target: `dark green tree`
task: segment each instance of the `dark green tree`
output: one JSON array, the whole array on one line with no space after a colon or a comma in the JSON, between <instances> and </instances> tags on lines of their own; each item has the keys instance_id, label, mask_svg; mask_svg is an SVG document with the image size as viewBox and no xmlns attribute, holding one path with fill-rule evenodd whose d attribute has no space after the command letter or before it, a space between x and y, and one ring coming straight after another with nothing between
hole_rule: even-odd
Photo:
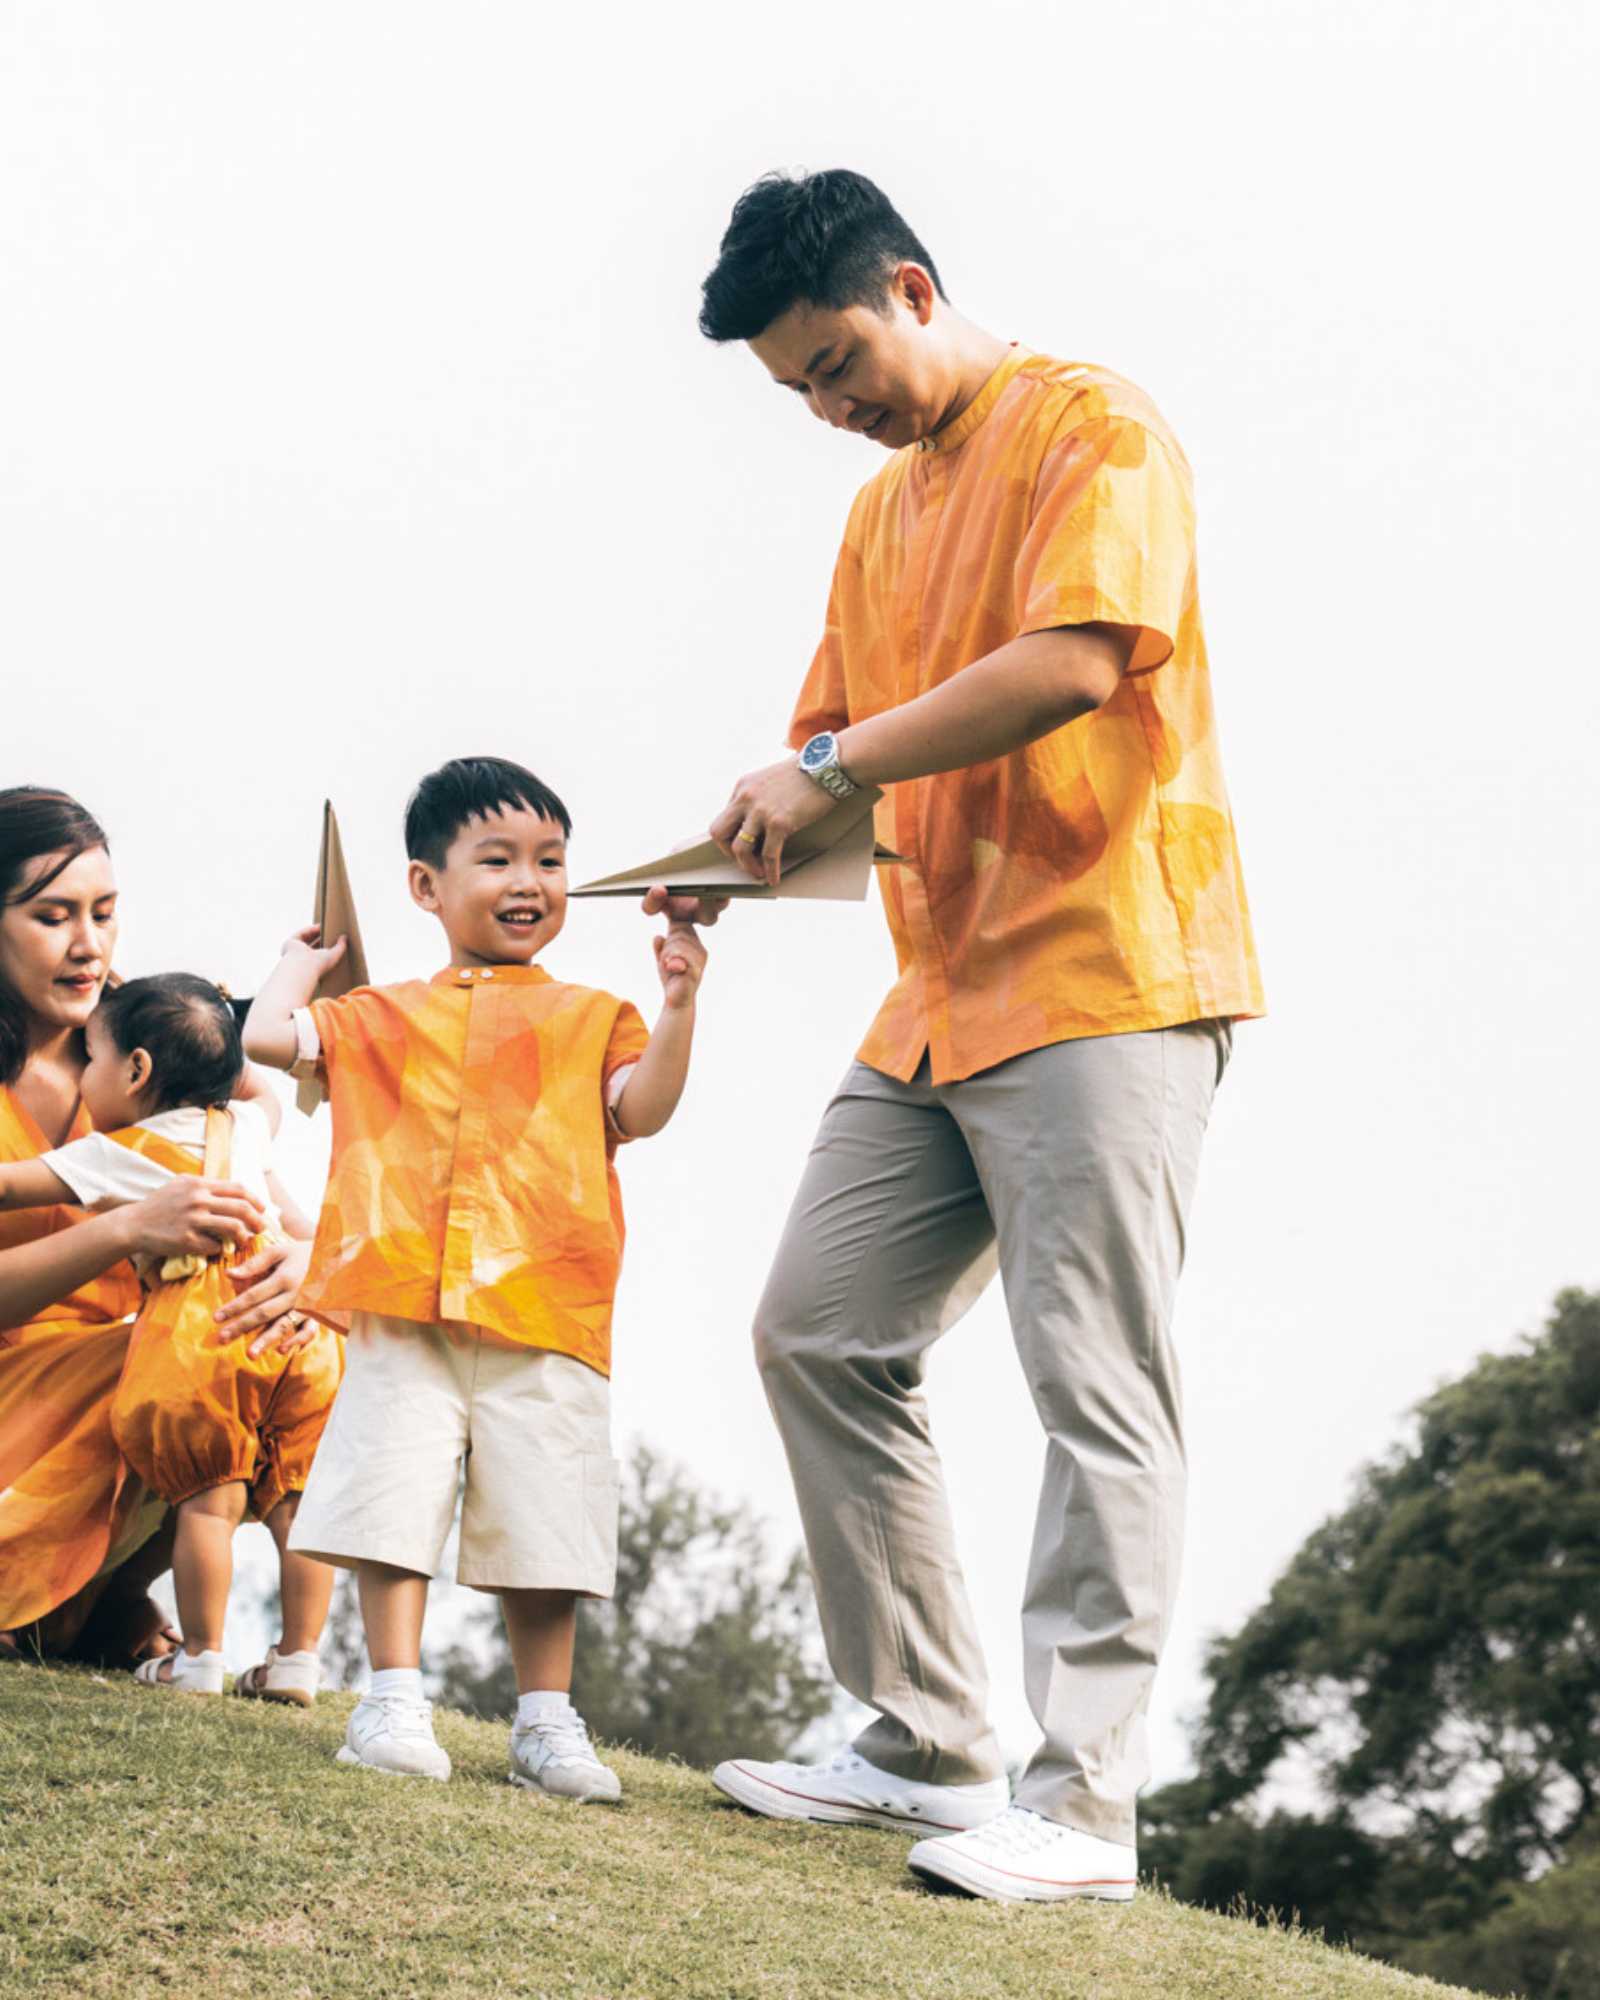
<instances>
[{"instance_id":1,"label":"dark green tree","mask_svg":"<svg viewBox=\"0 0 1600 2000\"><path fill-rule=\"evenodd\" d=\"M695 1485L685 1471L641 1444L625 1465L620 1507L618 1575L613 1599L581 1604L573 1698L597 1736L704 1767L732 1753L764 1758L783 1756L834 1706L837 1694L821 1660L810 1584L800 1552L774 1563L765 1527L747 1506L723 1504ZM485 1605L439 1664L437 1699L486 1716L507 1716L515 1706L516 1690L497 1609Z\"/></svg>"},{"instance_id":2,"label":"dark green tree","mask_svg":"<svg viewBox=\"0 0 1600 2000\"><path fill-rule=\"evenodd\" d=\"M1506 1889L1560 1863L1594 1820L1600 1784L1600 1295L1561 1293L1545 1329L1507 1354L1487 1357L1418 1407L1414 1441L1360 1475L1352 1504L1309 1537L1245 1627L1208 1650L1209 1695L1194 1738L1198 1777L1154 1794L1145 1806L1145 1858L1181 1895L1223 1908L1241 1894L1397 1958L1422 1939L1471 1929ZM1315 1814L1263 1816L1262 1799L1291 1756L1325 1801Z\"/></svg>"},{"instance_id":3,"label":"dark green tree","mask_svg":"<svg viewBox=\"0 0 1600 2000\"><path fill-rule=\"evenodd\" d=\"M1407 1968L1442 1981L1462 1983L1489 1994L1537 1996L1537 2000L1594 2000L1600 1993L1600 1839L1590 1833L1575 1843L1571 1858L1527 1885L1520 1884L1498 1898L1495 1910L1472 1930L1418 1945L1406 1952Z\"/></svg>"}]
</instances>

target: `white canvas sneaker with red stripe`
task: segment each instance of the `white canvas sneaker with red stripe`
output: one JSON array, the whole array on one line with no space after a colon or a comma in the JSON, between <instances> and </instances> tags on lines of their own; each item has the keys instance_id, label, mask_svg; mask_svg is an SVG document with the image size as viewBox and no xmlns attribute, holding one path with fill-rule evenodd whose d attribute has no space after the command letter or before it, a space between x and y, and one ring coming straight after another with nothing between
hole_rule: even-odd
<instances>
[{"instance_id":1,"label":"white canvas sneaker with red stripe","mask_svg":"<svg viewBox=\"0 0 1600 2000\"><path fill-rule=\"evenodd\" d=\"M921 1877L980 1897L1005 1901L1050 1901L1088 1898L1126 1903L1134 1897L1137 1876L1136 1847L1106 1841L1014 1805L981 1827L954 1835L923 1840L910 1851L908 1866Z\"/></svg>"},{"instance_id":2,"label":"white canvas sneaker with red stripe","mask_svg":"<svg viewBox=\"0 0 1600 2000\"><path fill-rule=\"evenodd\" d=\"M1010 1787L1005 1777L981 1784L941 1785L903 1779L879 1769L854 1752L845 1751L822 1763L731 1761L716 1766L712 1782L739 1805L768 1817L834 1824L860 1824L895 1830L951 1832L979 1826L1007 1809Z\"/></svg>"}]
</instances>

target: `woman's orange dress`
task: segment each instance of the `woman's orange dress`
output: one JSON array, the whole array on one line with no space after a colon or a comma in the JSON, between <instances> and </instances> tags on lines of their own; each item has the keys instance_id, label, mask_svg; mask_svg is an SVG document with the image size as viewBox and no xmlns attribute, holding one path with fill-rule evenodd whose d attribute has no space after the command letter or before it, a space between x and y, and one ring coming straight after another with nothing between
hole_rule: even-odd
<instances>
[{"instance_id":1,"label":"woman's orange dress","mask_svg":"<svg viewBox=\"0 0 1600 2000\"><path fill-rule=\"evenodd\" d=\"M127 1357L141 1291L132 1264L121 1261L23 1324L0 1332L0 1632L43 1618L152 1533L161 1518L138 1480L129 1476L112 1434L110 1406ZM51 1150L51 1143L12 1091L0 1086L0 1160L26 1161ZM64 1206L0 1213L0 1252L41 1238L82 1221L85 1210ZM69 1137L84 1137L91 1125L81 1106Z\"/></svg>"}]
</instances>

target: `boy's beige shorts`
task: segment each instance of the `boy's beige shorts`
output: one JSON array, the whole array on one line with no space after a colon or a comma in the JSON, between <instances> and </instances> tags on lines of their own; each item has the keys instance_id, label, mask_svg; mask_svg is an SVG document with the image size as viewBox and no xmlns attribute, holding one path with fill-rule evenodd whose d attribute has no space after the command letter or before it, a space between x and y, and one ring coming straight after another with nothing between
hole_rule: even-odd
<instances>
[{"instance_id":1,"label":"boy's beige shorts","mask_svg":"<svg viewBox=\"0 0 1600 2000\"><path fill-rule=\"evenodd\" d=\"M290 1548L342 1567L369 1560L432 1576L440 1571L464 1474L457 1580L480 1589L544 1588L608 1597L615 1586L618 1470L611 1454L608 1380L570 1356L535 1348L513 1348L464 1325L432 1325L357 1312L348 1337L346 1371L290 1534Z\"/></svg>"}]
</instances>

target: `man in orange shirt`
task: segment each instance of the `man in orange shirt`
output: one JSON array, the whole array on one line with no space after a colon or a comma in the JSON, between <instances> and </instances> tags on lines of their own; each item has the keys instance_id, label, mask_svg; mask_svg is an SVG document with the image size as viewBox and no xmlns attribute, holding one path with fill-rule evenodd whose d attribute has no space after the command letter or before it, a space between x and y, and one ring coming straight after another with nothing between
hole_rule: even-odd
<instances>
[{"instance_id":1,"label":"man in orange shirt","mask_svg":"<svg viewBox=\"0 0 1600 2000\"><path fill-rule=\"evenodd\" d=\"M715 1782L740 1803L768 1815L919 1828L912 1868L976 1894L1008 1899L1129 1898L1136 1878L1134 1798L1147 1773L1144 1718L1178 1580L1184 1477L1177 1367L1168 1324L1203 1131L1236 1020L1261 1011L1260 986L1217 744L1197 595L1191 474L1174 438L1145 395L1110 372L1009 346L953 310L925 247L873 183L842 171L760 181L739 200L703 294L702 332L742 342L812 414L893 453L851 508L824 630L791 724L797 757L744 778L711 831L754 877L777 880L786 840L859 785L886 786L878 832L906 861L882 876L900 974L823 1122L756 1321L757 1359L791 1461L834 1672L877 1716L848 1752L821 1765L724 1763ZM1024 1610L1027 1688L1044 1740L1009 1799L920 1388L925 1352L981 1290L996 1265L1048 1448Z\"/></svg>"},{"instance_id":2,"label":"man in orange shirt","mask_svg":"<svg viewBox=\"0 0 1600 2000\"><path fill-rule=\"evenodd\" d=\"M373 1685L351 1715L339 1762L443 1781L451 1773L421 1690L420 1651L427 1591L449 1533L464 1468L458 1580L499 1594L519 1689L510 1777L529 1789L587 1801L621 1795L569 1699L577 1596L611 1594L616 1564L617 1494L609 1434L610 1321L624 1238L615 1147L666 1126L686 1080L704 948L683 924L655 942L664 1006L653 1032L615 995L558 981L532 961L560 935L566 913L567 808L529 771L498 758L455 759L421 781L405 815L411 896L444 928L451 963L432 979L312 998L345 941L319 946L314 929L293 938L250 1009L244 1044L257 1060L284 1068L312 1065L327 1085L334 1125L329 1179L304 1295L320 1309L351 1312L346 1374L308 1481L290 1546L357 1573Z\"/></svg>"}]
</instances>

